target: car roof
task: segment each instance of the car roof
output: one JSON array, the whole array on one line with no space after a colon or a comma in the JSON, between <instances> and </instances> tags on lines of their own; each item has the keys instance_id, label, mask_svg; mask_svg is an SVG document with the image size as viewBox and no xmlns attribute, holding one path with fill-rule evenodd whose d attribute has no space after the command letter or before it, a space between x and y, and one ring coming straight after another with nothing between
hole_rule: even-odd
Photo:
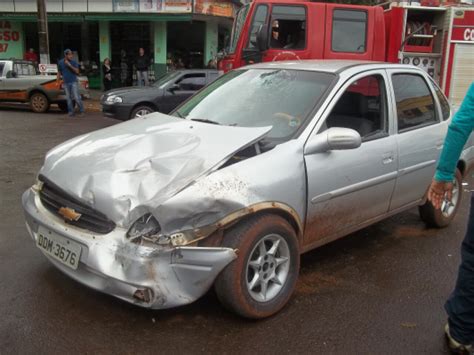
<instances>
[{"instance_id":1,"label":"car roof","mask_svg":"<svg viewBox=\"0 0 474 355\"><path fill-rule=\"evenodd\" d=\"M216 69L177 69L179 70L175 70L175 72L184 73L200 73L205 72L214 73L218 73L218 70Z\"/></svg>"},{"instance_id":2,"label":"car roof","mask_svg":"<svg viewBox=\"0 0 474 355\"><path fill-rule=\"evenodd\" d=\"M367 61L343 60L324 60L303 60L283 61L267 62L250 65L240 69L247 69L251 68L258 69L274 69L301 70L334 73L340 73L346 70L358 67L359 70L384 69L412 69L416 67L410 65L390 63L383 62Z\"/></svg>"}]
</instances>

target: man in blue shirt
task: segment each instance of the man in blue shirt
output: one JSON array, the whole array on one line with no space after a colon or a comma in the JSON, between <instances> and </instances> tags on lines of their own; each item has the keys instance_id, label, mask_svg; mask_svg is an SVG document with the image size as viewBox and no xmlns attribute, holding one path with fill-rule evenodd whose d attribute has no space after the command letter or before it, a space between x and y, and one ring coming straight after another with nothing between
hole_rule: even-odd
<instances>
[{"instance_id":1,"label":"man in blue shirt","mask_svg":"<svg viewBox=\"0 0 474 355\"><path fill-rule=\"evenodd\" d=\"M78 80L77 76L79 73L79 64L73 60L73 52L69 49L64 50L64 58L58 62L58 75L61 74L63 79L65 92L66 94L68 110L68 115L73 118L74 114L74 108L73 99L77 105L78 105L81 117L84 113L84 108L81 97L79 93Z\"/></svg>"},{"instance_id":2,"label":"man in blue shirt","mask_svg":"<svg viewBox=\"0 0 474 355\"><path fill-rule=\"evenodd\" d=\"M468 227L461 249L462 262L459 268L458 277L455 288L445 305L449 318L445 330L450 348L454 351L460 353L471 353L474 349L473 345L474 341L474 194L471 194L471 206ZM428 198L435 208L439 209L445 197L449 200L452 195L454 174L459 157L466 142L474 129L474 82L470 87L464 100L459 110L454 117L449 127L435 176L428 192Z\"/></svg>"}]
</instances>

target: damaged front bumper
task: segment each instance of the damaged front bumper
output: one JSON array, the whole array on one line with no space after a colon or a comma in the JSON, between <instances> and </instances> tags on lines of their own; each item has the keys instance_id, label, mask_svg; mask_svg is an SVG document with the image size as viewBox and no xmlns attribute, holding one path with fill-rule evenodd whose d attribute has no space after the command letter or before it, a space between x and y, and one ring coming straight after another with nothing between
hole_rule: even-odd
<instances>
[{"instance_id":1,"label":"damaged front bumper","mask_svg":"<svg viewBox=\"0 0 474 355\"><path fill-rule=\"evenodd\" d=\"M22 200L25 213L27 228L32 238L37 242L39 229L58 235L62 238L80 245L81 251L79 264L75 270L44 252L45 256L60 270L74 279L92 288L140 306L156 309L169 308L190 303L201 297L212 285L215 279L222 269L237 257L236 252L230 248L202 247L143 246L131 243L125 238L127 230L117 227L111 232L105 235L98 235L67 224L44 208L36 191L30 188L24 194Z\"/></svg>"}]
</instances>

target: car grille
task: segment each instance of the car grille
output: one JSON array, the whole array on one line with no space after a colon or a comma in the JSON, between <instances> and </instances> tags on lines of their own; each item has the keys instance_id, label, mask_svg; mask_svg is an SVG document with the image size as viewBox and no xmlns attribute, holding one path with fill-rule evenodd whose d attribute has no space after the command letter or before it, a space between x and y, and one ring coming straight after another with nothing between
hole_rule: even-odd
<instances>
[{"instance_id":1,"label":"car grille","mask_svg":"<svg viewBox=\"0 0 474 355\"><path fill-rule=\"evenodd\" d=\"M43 185L40 192L40 199L45 208L54 214L64 219L66 223L100 234L106 234L110 232L115 228L115 224L111 221L103 214L93 209L82 202L72 197L44 177L40 175L39 180L43 182ZM69 208L74 210L74 212L82 214L78 220L69 220L59 213L60 208Z\"/></svg>"}]
</instances>

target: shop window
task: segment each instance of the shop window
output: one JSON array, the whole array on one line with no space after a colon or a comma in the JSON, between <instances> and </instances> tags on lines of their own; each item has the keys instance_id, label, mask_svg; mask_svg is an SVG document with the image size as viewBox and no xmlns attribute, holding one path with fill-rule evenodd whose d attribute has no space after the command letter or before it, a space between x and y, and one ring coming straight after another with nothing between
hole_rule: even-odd
<instances>
[{"instance_id":1,"label":"shop window","mask_svg":"<svg viewBox=\"0 0 474 355\"><path fill-rule=\"evenodd\" d=\"M426 82L421 76L414 74L394 74L392 80L396 102L398 121L398 131L401 132L425 126L436 122L437 121L434 109L434 101Z\"/></svg>"},{"instance_id":2,"label":"shop window","mask_svg":"<svg viewBox=\"0 0 474 355\"><path fill-rule=\"evenodd\" d=\"M270 48L293 49L304 49L306 41L306 14L305 7L299 6L273 6L272 10L272 14L270 44Z\"/></svg>"},{"instance_id":3,"label":"shop window","mask_svg":"<svg viewBox=\"0 0 474 355\"><path fill-rule=\"evenodd\" d=\"M247 48L250 49L257 49L257 36L259 31L261 27L265 24L267 16L268 8L266 5L259 5L256 11L252 21L251 29Z\"/></svg>"},{"instance_id":4,"label":"shop window","mask_svg":"<svg viewBox=\"0 0 474 355\"><path fill-rule=\"evenodd\" d=\"M366 51L367 31L367 13L364 11L335 9L333 13L332 40L332 51L337 52L342 52L363 53Z\"/></svg>"},{"instance_id":5,"label":"shop window","mask_svg":"<svg viewBox=\"0 0 474 355\"><path fill-rule=\"evenodd\" d=\"M339 99L327 119L325 128L338 127L354 129L358 132L365 141L386 136L388 132L387 116L386 111L387 106L386 101L385 86L383 78L379 75L371 75L357 80L348 87Z\"/></svg>"},{"instance_id":6,"label":"shop window","mask_svg":"<svg viewBox=\"0 0 474 355\"><path fill-rule=\"evenodd\" d=\"M195 91L200 89L206 85L206 79L205 74L188 74L183 76L180 80L178 80L176 84L178 84L181 91Z\"/></svg>"}]
</instances>

